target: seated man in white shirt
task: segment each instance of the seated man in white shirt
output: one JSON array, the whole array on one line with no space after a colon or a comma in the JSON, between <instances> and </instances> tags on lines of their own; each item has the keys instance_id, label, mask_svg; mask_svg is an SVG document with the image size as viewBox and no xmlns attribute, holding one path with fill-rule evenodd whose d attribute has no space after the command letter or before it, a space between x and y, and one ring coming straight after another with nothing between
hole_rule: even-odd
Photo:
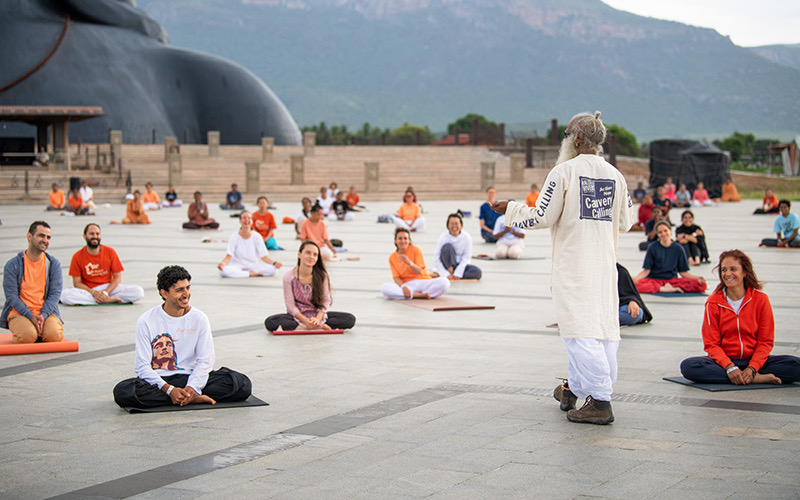
<instances>
[{"instance_id":1,"label":"seated man in white shirt","mask_svg":"<svg viewBox=\"0 0 800 500\"><path fill-rule=\"evenodd\" d=\"M262 237L252 229L253 222L251 213L245 211L240 214L240 230L232 234L229 238L227 252L224 258L217 266L221 277L240 278L259 276L272 276L282 264L270 258Z\"/></svg>"},{"instance_id":2,"label":"seated man in white shirt","mask_svg":"<svg viewBox=\"0 0 800 500\"><path fill-rule=\"evenodd\" d=\"M79 189L79 193L84 203L88 205L92 208L96 208L93 198L94 197L92 188L88 186L87 180L81 180L81 188Z\"/></svg>"},{"instance_id":3,"label":"seated man in white shirt","mask_svg":"<svg viewBox=\"0 0 800 500\"><path fill-rule=\"evenodd\" d=\"M164 303L151 309L140 316L136 324L135 353L135 370L137 377L124 380L116 385L113 392L115 401L121 407L147 408L170 405L184 406L190 404L244 401L251 394L251 382L247 376L224 367L212 371L215 360L214 347L209 320L205 314L189 305L191 275L181 266L167 266L158 273L157 287Z\"/></svg>"},{"instance_id":4,"label":"seated man in white shirt","mask_svg":"<svg viewBox=\"0 0 800 500\"><path fill-rule=\"evenodd\" d=\"M136 285L125 285L121 283L123 266L115 250L109 246L101 245L101 235L100 226L95 223L89 223L84 227L83 237L87 245L72 255L69 271L73 281L73 288L63 288L61 293L60 300L64 305L91 305L115 303L132 303L144 297L143 287Z\"/></svg>"}]
</instances>

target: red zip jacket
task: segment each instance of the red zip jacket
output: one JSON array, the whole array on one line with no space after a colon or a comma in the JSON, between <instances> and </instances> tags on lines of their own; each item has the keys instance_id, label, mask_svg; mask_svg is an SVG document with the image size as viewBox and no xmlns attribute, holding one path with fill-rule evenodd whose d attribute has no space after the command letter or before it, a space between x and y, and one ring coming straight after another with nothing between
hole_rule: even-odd
<instances>
[{"instance_id":1,"label":"red zip jacket","mask_svg":"<svg viewBox=\"0 0 800 500\"><path fill-rule=\"evenodd\" d=\"M759 290L747 288L738 316L727 302L723 289L713 293L706 302L702 333L705 350L712 359L723 368L731 363L731 359L749 359L749 366L759 371L772 351L774 339L774 320L770 302L767 295Z\"/></svg>"}]
</instances>

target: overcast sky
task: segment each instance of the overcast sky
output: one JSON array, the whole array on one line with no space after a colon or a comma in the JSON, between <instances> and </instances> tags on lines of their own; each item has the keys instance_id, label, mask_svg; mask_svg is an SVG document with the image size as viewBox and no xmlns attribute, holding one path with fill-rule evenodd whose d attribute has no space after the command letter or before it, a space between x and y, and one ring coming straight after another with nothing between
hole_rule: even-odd
<instances>
[{"instance_id":1,"label":"overcast sky","mask_svg":"<svg viewBox=\"0 0 800 500\"><path fill-rule=\"evenodd\" d=\"M724 36L729 36L736 45L747 47L776 44L800 44L800 0L602 0L607 4L617 9L648 17L675 21L701 27L712 28Z\"/></svg>"}]
</instances>

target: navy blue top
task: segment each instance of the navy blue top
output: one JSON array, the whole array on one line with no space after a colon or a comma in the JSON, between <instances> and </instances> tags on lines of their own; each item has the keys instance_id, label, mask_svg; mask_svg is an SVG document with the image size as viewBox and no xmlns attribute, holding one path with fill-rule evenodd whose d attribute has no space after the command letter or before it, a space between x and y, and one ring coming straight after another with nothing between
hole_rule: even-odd
<instances>
[{"instance_id":1,"label":"navy blue top","mask_svg":"<svg viewBox=\"0 0 800 500\"><path fill-rule=\"evenodd\" d=\"M480 208L480 212L479 219L483 220L486 226L493 230L496 221L500 214L499 214L492 209L488 202L485 202Z\"/></svg>"},{"instance_id":2,"label":"navy blue top","mask_svg":"<svg viewBox=\"0 0 800 500\"><path fill-rule=\"evenodd\" d=\"M646 253L644 261L643 268L651 270L647 278L663 280L667 280L678 277L678 272L685 272L689 271L689 266L687 258L682 246L674 242L668 247L664 247L659 240L649 246Z\"/></svg>"}]
</instances>

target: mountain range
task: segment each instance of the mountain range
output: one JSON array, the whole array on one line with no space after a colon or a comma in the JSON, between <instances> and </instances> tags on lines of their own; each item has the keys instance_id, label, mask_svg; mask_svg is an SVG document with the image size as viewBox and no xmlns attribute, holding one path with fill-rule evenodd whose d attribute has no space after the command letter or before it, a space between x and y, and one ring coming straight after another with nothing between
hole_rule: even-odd
<instances>
[{"instance_id":1,"label":"mountain range","mask_svg":"<svg viewBox=\"0 0 800 500\"><path fill-rule=\"evenodd\" d=\"M324 122L358 128L365 122L381 127L395 127L406 123L425 125L438 132L466 113L479 113L496 122L547 126L552 117L564 124L576 112L602 110L604 121L624 126L642 140L670 137L725 137L736 131L754 133L761 137L789 138L797 133L800 110L800 65L782 48L743 48L712 30L617 11L598 0L278 0L139 0L138 4L166 29L172 45L217 54L241 64L261 78L280 97L300 126Z\"/></svg>"}]
</instances>

